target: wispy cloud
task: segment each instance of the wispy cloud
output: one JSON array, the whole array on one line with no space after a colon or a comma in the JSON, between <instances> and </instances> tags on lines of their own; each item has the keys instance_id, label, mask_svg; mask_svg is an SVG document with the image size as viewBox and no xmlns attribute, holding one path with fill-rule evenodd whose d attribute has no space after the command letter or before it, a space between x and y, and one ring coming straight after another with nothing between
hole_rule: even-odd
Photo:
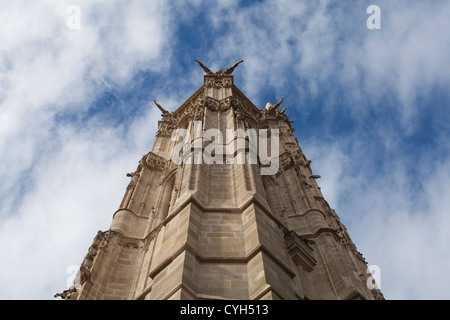
<instances>
[{"instance_id":1,"label":"wispy cloud","mask_svg":"<svg viewBox=\"0 0 450 320\"><path fill-rule=\"evenodd\" d=\"M315 141L306 142L304 149L313 161L311 166L316 173L322 176L319 184L325 197L341 217L357 247L363 254L369 264L379 265L381 272L381 286L386 298L391 299L445 299L449 297L442 278L438 274L450 268L450 258L445 253L447 244L450 240L449 229L450 190L448 186L450 181L450 162L448 158L442 161L434 161L432 156L422 156L421 165L415 168L414 175L409 171L415 162L410 156L402 154L386 154L393 157L381 165L366 159L379 159L374 149L361 147L363 140L353 137L346 139L339 139L330 143ZM430 268L435 271L436 275L430 274Z\"/></svg>"},{"instance_id":2,"label":"wispy cloud","mask_svg":"<svg viewBox=\"0 0 450 320\"><path fill-rule=\"evenodd\" d=\"M294 81L301 102L306 102L329 93L339 91L339 100L333 101L332 108L338 104L356 116L376 106L376 111L385 112L387 107L391 108L391 104L382 103L387 97L397 104L393 112L399 114L402 126L409 130L416 117L420 116L421 106L416 99L427 95L436 87L444 87L450 83L450 75L442 66L448 57L450 42L450 35L445 32L450 5L444 1L433 2L403 1L396 2L382 1L378 4L382 9L382 30L368 30L366 26L366 9L369 3L354 3L330 1L318 1L311 3L290 1L268 2L252 4L238 11L236 3L225 11L212 11L213 19L219 30L221 26L228 31L222 36L218 36L209 56L224 60L239 55L245 60L244 86L249 95L259 95L269 87L274 87L279 95L283 95L287 84ZM303 108L314 108L314 105L307 105Z\"/></svg>"},{"instance_id":3,"label":"wispy cloud","mask_svg":"<svg viewBox=\"0 0 450 320\"><path fill-rule=\"evenodd\" d=\"M9 290L0 290L1 298L51 298L51 290L61 290L55 284L65 285L66 269L69 264L79 264L96 230L108 228L112 214L120 201L126 180L125 173L133 170L143 153L148 152L156 129L154 124L159 116L145 101L137 118L118 125L109 123L100 116L91 116L90 107L103 92L129 84L136 73L143 70L159 71L169 66L170 12L166 12L164 2L116 1L112 7L101 1L77 1L81 11L81 30L69 30L66 26L68 1L15 2L2 2L0 15L2 48L0 63L2 89L0 103L0 151L2 155L0 170L0 200L2 204L0 218L1 260L10 262L2 267L1 287Z\"/></svg>"},{"instance_id":4,"label":"wispy cloud","mask_svg":"<svg viewBox=\"0 0 450 320\"><path fill-rule=\"evenodd\" d=\"M448 242L450 185L448 112L450 75L446 67L450 50L450 34L446 32L450 6L447 1L377 1L382 11L382 30L371 31L366 28L368 2L308 1L197 1L181 2L151 1L76 1L81 10L81 30L69 30L66 26L68 1L43 0L38 3L27 1L4 1L0 3L0 180L0 260L5 261L0 278L1 298L49 298L65 284L67 266L80 263L98 229L107 229L128 182L124 174L133 170L142 155L150 150L159 114L152 105L153 98L172 111L201 85L202 72L191 60L199 57L213 69L227 67L242 58L246 62L235 72L235 79L242 91L260 107L284 96L289 116L296 118L295 128L302 148L313 161L312 169L323 177L319 182L325 197L347 226L354 241L369 263L381 265L382 288L387 298L447 298L448 280L439 274L450 266L445 247ZM105 95L112 96L114 102L108 109Z\"/></svg>"}]
</instances>

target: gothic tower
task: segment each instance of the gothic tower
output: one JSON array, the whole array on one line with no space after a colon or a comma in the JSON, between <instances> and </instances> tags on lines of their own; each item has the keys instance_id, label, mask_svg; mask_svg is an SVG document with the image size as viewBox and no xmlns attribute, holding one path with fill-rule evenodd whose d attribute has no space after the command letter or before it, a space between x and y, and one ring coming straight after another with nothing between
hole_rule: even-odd
<instances>
[{"instance_id":1,"label":"gothic tower","mask_svg":"<svg viewBox=\"0 0 450 320\"><path fill-rule=\"evenodd\" d=\"M162 113L153 149L142 157L135 172L128 174L130 181L120 206L114 214L110 229L104 232L99 231L82 264L74 287L59 295L67 299L289 299L383 299L381 292L374 286L364 258L357 250L340 219L324 198L316 182L319 176L313 174L308 160L299 146L285 108L280 110L281 101L258 109L233 83L233 71L241 61L224 71L212 72L197 60L205 73L203 85L172 114L155 102ZM227 130L233 133L239 132L244 134L226 135Z\"/></svg>"}]
</instances>

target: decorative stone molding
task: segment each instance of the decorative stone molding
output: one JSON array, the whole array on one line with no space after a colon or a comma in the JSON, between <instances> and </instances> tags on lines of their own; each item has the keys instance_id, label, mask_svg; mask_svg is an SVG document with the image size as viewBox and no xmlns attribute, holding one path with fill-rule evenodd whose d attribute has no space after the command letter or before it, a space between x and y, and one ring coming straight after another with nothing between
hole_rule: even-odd
<instances>
[{"instance_id":1,"label":"decorative stone molding","mask_svg":"<svg viewBox=\"0 0 450 320\"><path fill-rule=\"evenodd\" d=\"M233 77L231 76L218 76L214 75L212 76L205 76L204 82L206 87L221 88L228 88L232 86L233 84Z\"/></svg>"},{"instance_id":2,"label":"decorative stone molding","mask_svg":"<svg viewBox=\"0 0 450 320\"><path fill-rule=\"evenodd\" d=\"M202 86L184 103L176 110L172 114L173 118L170 123L176 128L187 119L193 119L193 117L200 109L204 109L204 102L206 94L205 86Z\"/></svg>"},{"instance_id":3,"label":"decorative stone molding","mask_svg":"<svg viewBox=\"0 0 450 320\"><path fill-rule=\"evenodd\" d=\"M267 109L266 107L259 111L261 112L260 115L261 120L267 119L268 120L281 120L287 122L290 126L290 123L292 123L292 121L290 121L288 117L285 113L286 108L283 108L281 111L277 108L273 108Z\"/></svg>"},{"instance_id":4,"label":"decorative stone molding","mask_svg":"<svg viewBox=\"0 0 450 320\"><path fill-rule=\"evenodd\" d=\"M285 171L293 167L294 163L292 156L290 153L291 152L286 152L281 155L280 156L280 161L282 169Z\"/></svg>"},{"instance_id":5,"label":"decorative stone molding","mask_svg":"<svg viewBox=\"0 0 450 320\"><path fill-rule=\"evenodd\" d=\"M65 300L76 300L78 293L77 289L73 286L72 285L69 289L65 290L61 293L58 293L54 295L55 298L60 297Z\"/></svg>"},{"instance_id":6,"label":"decorative stone molding","mask_svg":"<svg viewBox=\"0 0 450 320\"><path fill-rule=\"evenodd\" d=\"M232 97L228 97L221 100L219 100L209 97L204 97L197 102L197 106L195 111L193 112L198 112L197 110L201 109L203 114L203 107L206 107L205 106L212 111L218 111L222 112L227 111L231 106L236 107L242 112L243 110L241 106L239 101L236 98Z\"/></svg>"},{"instance_id":7,"label":"decorative stone molding","mask_svg":"<svg viewBox=\"0 0 450 320\"><path fill-rule=\"evenodd\" d=\"M107 244L109 240L110 235L110 231L99 231L94 239L93 243L89 249L88 252L81 265L77 277L80 281L80 285L82 285L88 281L92 282L93 278L91 272L94 260L100 250L104 248ZM60 297L65 300L76 300L78 296L78 291L75 286L71 286L69 289L65 290L61 293L58 293L54 295L55 298Z\"/></svg>"},{"instance_id":8,"label":"decorative stone molding","mask_svg":"<svg viewBox=\"0 0 450 320\"><path fill-rule=\"evenodd\" d=\"M200 105L204 105L205 106L212 111L220 111L220 101L217 100L210 97L206 97L201 101Z\"/></svg>"},{"instance_id":9,"label":"decorative stone molding","mask_svg":"<svg viewBox=\"0 0 450 320\"><path fill-rule=\"evenodd\" d=\"M163 121L168 122L174 122L175 120L173 114L166 110L159 104L158 104L155 99L154 102L155 104L162 113L161 115L163 120Z\"/></svg>"},{"instance_id":10,"label":"decorative stone molding","mask_svg":"<svg viewBox=\"0 0 450 320\"><path fill-rule=\"evenodd\" d=\"M176 124L172 122L160 121L158 123L158 130L156 133L156 137L171 137L173 131L176 127Z\"/></svg>"},{"instance_id":11,"label":"decorative stone molding","mask_svg":"<svg viewBox=\"0 0 450 320\"><path fill-rule=\"evenodd\" d=\"M203 121L204 115L204 107L202 106L198 106L194 111L194 121Z\"/></svg>"},{"instance_id":12,"label":"decorative stone molding","mask_svg":"<svg viewBox=\"0 0 450 320\"><path fill-rule=\"evenodd\" d=\"M301 166L305 167L309 167L311 162L311 161L306 158L303 152L300 147L297 147L295 151L293 152L293 156L295 164Z\"/></svg>"},{"instance_id":13,"label":"decorative stone molding","mask_svg":"<svg viewBox=\"0 0 450 320\"><path fill-rule=\"evenodd\" d=\"M146 155L145 155L141 161L144 166L151 170L164 171L166 168L167 164L167 160L160 156L152 152L150 152Z\"/></svg>"},{"instance_id":14,"label":"decorative stone molding","mask_svg":"<svg viewBox=\"0 0 450 320\"><path fill-rule=\"evenodd\" d=\"M304 189L309 189L313 188L313 186L305 181L303 180L302 179L301 184Z\"/></svg>"},{"instance_id":15,"label":"decorative stone molding","mask_svg":"<svg viewBox=\"0 0 450 320\"><path fill-rule=\"evenodd\" d=\"M109 239L109 231L104 231L104 232L99 230L92 244L89 249L87 254L83 261L82 266L86 267L86 269L90 269L92 267L94 258L96 257L100 249L104 247L107 243Z\"/></svg>"},{"instance_id":16,"label":"decorative stone molding","mask_svg":"<svg viewBox=\"0 0 450 320\"><path fill-rule=\"evenodd\" d=\"M296 232L292 231L287 231L289 232L285 232L285 241L288 252L296 265L302 267L304 271L309 272L313 270L317 263L314 255L314 251L305 240L302 239Z\"/></svg>"}]
</instances>

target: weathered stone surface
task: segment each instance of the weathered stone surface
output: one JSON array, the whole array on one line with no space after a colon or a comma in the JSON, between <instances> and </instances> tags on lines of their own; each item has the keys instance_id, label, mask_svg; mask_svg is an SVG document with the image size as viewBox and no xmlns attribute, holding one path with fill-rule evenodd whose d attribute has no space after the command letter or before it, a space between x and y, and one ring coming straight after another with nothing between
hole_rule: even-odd
<instances>
[{"instance_id":1,"label":"weathered stone surface","mask_svg":"<svg viewBox=\"0 0 450 320\"><path fill-rule=\"evenodd\" d=\"M370 290L365 283L369 276L366 263L356 248L338 217L325 200L316 181L320 176L313 174L308 160L299 146L285 108L279 109L283 101L258 109L233 83L232 72L240 62L225 71L212 72L200 63L205 72L204 84L172 114L155 102L163 114L153 149L141 159L135 172L129 174L130 183L118 210L114 215L110 230L98 234L82 265L80 286L66 291L59 296L69 299L383 299L379 290ZM280 168L274 175L261 175L262 162L249 163L251 146L246 138L243 148L228 156L229 163L218 164L172 163L172 154L175 144L170 138L174 129L186 129L193 133L195 121L201 121L202 131L214 128L223 132L227 129L278 129L280 133ZM223 140L223 151L229 145L238 146L238 139ZM242 154L247 161L240 164L235 161ZM208 147L208 143L200 143L200 152ZM194 157L194 152L190 152L186 157Z\"/></svg>"}]
</instances>

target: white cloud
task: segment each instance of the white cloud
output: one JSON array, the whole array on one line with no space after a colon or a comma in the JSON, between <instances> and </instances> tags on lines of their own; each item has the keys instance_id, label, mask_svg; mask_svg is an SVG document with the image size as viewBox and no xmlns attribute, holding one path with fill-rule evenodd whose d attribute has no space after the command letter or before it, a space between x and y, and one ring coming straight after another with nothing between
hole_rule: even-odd
<instances>
[{"instance_id":1,"label":"white cloud","mask_svg":"<svg viewBox=\"0 0 450 320\"><path fill-rule=\"evenodd\" d=\"M376 181L363 192L356 192L355 197L359 198L355 206L365 213L359 216L359 221L352 224L353 235L358 236L361 250L370 253L369 261L380 266L382 274L382 287L388 293L386 298L397 299L446 299L450 297L447 288L450 284L449 280L444 275L450 266L450 259L446 253L450 237L448 230L450 226L448 215L450 204L449 200L450 192L448 186L450 179L449 173L450 159L445 164L434 169L431 175L421 175L417 177L404 177L394 184L391 180ZM414 193L409 190L410 186L416 184L424 184L424 192L417 195L418 199L414 197Z\"/></svg>"},{"instance_id":2,"label":"white cloud","mask_svg":"<svg viewBox=\"0 0 450 320\"><path fill-rule=\"evenodd\" d=\"M143 69L158 70L164 65L168 55L167 44L168 35L167 26L170 16L161 16L163 2L152 2L148 6L136 1L119 2L114 6L108 6L103 2L81 1L82 24L80 30L68 30L65 25L67 14L65 10L67 6L64 2L48 0L34 3L15 1L8 7L8 3L2 3L2 15L17 23L2 24L2 55L5 62L2 69L5 73L0 81L9 89L4 91L1 99L0 132L0 150L8 156L4 158L0 176L6 181L10 181L32 165L33 156L26 154L37 147L48 134L55 114L62 114L86 107L107 83L114 85L126 83L135 72ZM5 184L0 191L4 193L12 186Z\"/></svg>"},{"instance_id":3,"label":"white cloud","mask_svg":"<svg viewBox=\"0 0 450 320\"><path fill-rule=\"evenodd\" d=\"M81 30L70 30L66 28L67 8L72 2L47 0L38 2L20 1L0 3L0 39L2 43L0 58L1 84L4 89L0 91L0 151L2 155L0 197L2 203L0 232L2 271L0 281L2 299L51 299L54 293L65 289L66 269L70 264L80 264L97 230L108 228L112 215L119 204L128 180L124 173L134 170L141 155L149 151L157 127L143 123L155 123L160 115L151 108L139 114L140 118L115 127L97 118L89 117L89 107L104 90L127 84L139 70L159 71L168 67L171 16L164 1L141 2L137 1L118 1L113 4L103 1L76 1L81 10ZM85 122L56 121L57 117L64 117L72 114L86 118Z\"/></svg>"},{"instance_id":4,"label":"white cloud","mask_svg":"<svg viewBox=\"0 0 450 320\"><path fill-rule=\"evenodd\" d=\"M27 299L52 299L52 293L60 292L65 289L65 280L71 274L66 274L67 266L80 264L98 230L108 230L112 215L117 209L129 180L124 174L133 171L142 155L150 150L156 127L142 125L142 123L155 123L159 117L158 113L149 109L142 117L131 124L128 129L124 127L110 127L98 125L98 121L92 121L82 128L68 126L58 127L53 137L55 149L35 160L32 172L26 179L31 190L22 197L20 203L8 217L3 219L0 229L0 241L2 261L10 261L2 267L2 275L0 282L9 291L2 291L2 298Z\"/></svg>"},{"instance_id":5,"label":"white cloud","mask_svg":"<svg viewBox=\"0 0 450 320\"><path fill-rule=\"evenodd\" d=\"M415 161L400 154L392 154L392 160L380 167L378 172L367 170L368 158L372 157L375 151L354 146L361 146L364 140L356 140L353 136L351 140L339 140L321 144L310 142L305 144L304 151L313 161L311 165L315 174L319 174L323 177L318 182L324 196L340 217L357 247L366 259L369 265L379 265L381 272L381 289L387 299L448 299L450 296L447 289L450 283L447 277L443 276L450 267L450 258L447 254L447 245L450 241L450 218L448 214L450 207L450 157L434 163L432 154L423 158L415 175L408 173L409 164Z\"/></svg>"},{"instance_id":6,"label":"white cloud","mask_svg":"<svg viewBox=\"0 0 450 320\"><path fill-rule=\"evenodd\" d=\"M450 76L445 67L450 51L450 34L442 31L447 29L447 18L450 12L450 3L443 1L430 2L408 1L393 2L385 1L377 3L381 8L382 30L368 30L365 22L369 16L363 3L337 3L333 1L316 1L312 3L293 1L270 2L265 1L236 11L233 6L227 14L222 11L212 11L211 16L217 26L229 25L229 32L218 38L210 54L212 59L225 60L236 55L245 60L244 91L251 96L262 94L269 86L273 86L279 95L283 96L287 81L306 81L305 87L298 87L301 100L311 95L314 99L343 87L347 96L340 97L344 107L356 117L376 105L376 112L386 112L383 99L390 97L397 102L397 109L392 111L400 114L403 128L412 131L414 117L418 117L421 106L416 103L416 98L426 96L437 86L444 86L450 84ZM315 108L312 104L306 108Z\"/></svg>"}]
</instances>

